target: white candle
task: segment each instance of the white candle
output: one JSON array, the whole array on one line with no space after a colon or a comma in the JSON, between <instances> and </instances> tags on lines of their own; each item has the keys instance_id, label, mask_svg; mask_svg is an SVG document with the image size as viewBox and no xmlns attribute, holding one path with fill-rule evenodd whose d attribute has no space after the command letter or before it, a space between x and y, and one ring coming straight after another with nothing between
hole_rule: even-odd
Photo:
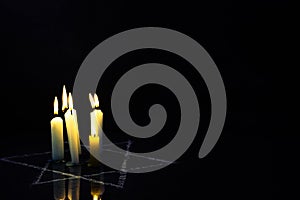
<instances>
[{"instance_id":1,"label":"white candle","mask_svg":"<svg viewBox=\"0 0 300 200\"><path fill-rule=\"evenodd\" d=\"M99 131L101 126L101 122L99 121L99 117L97 117L103 113L100 110L96 109L95 108L95 102L93 96L90 94L89 93L89 97L91 105L93 109L92 112L90 112L91 131L91 133L93 133L98 136L99 135Z\"/></svg>"},{"instance_id":2,"label":"white candle","mask_svg":"<svg viewBox=\"0 0 300 200\"><path fill-rule=\"evenodd\" d=\"M99 103L98 98L97 96L93 96L97 98L95 98L90 94L89 93L89 97L91 105L93 109L94 110L90 113L91 125L91 134L89 137L89 143L91 156L90 163L92 165L97 165L98 163L98 161L94 158L97 158L100 154L100 145L101 139L99 136L99 131L103 132L102 131L102 122L103 114L100 109L96 109L96 106L99 107Z\"/></svg>"},{"instance_id":3,"label":"white candle","mask_svg":"<svg viewBox=\"0 0 300 200\"><path fill-rule=\"evenodd\" d=\"M80 138L78 124L77 117L77 113L75 109L73 107L73 112L72 112L74 117L76 129L74 130L76 130L76 134L78 147L78 151L79 155L82 153L81 149Z\"/></svg>"},{"instance_id":4,"label":"white candle","mask_svg":"<svg viewBox=\"0 0 300 200\"><path fill-rule=\"evenodd\" d=\"M63 120L59 117L57 116L53 118L50 123L51 125L51 130L52 148L52 159L55 160L63 160L64 158L64 150L63 131ZM57 115L58 113L58 102L57 97L55 97L54 104L54 115Z\"/></svg>"},{"instance_id":5,"label":"white candle","mask_svg":"<svg viewBox=\"0 0 300 200\"><path fill-rule=\"evenodd\" d=\"M77 121L75 118L76 114L73 114L77 112L75 111L77 110L73 109L73 100L70 92L69 95L69 108L65 114L65 119L68 136L68 138L70 150L71 155L72 163L77 164L79 163L79 148L78 148L80 144L78 144L79 140L79 133L78 128Z\"/></svg>"},{"instance_id":6,"label":"white candle","mask_svg":"<svg viewBox=\"0 0 300 200\"><path fill-rule=\"evenodd\" d=\"M95 113L97 123L98 127L97 127L98 129L96 133L96 134L101 136L102 132L103 124L103 113L99 108L99 100L97 95L95 92L94 97L94 102L95 108L93 112Z\"/></svg>"},{"instance_id":7,"label":"white candle","mask_svg":"<svg viewBox=\"0 0 300 200\"><path fill-rule=\"evenodd\" d=\"M65 85L63 87L62 100L63 104L62 102L62 109L63 113L67 108L68 110L68 102L67 93ZM77 135L78 139L78 149L80 155L81 153L81 149L80 140L79 131ZM74 111L73 114L76 122L75 123L77 127L77 131L78 129L77 114L75 109L72 110Z\"/></svg>"},{"instance_id":8,"label":"white candle","mask_svg":"<svg viewBox=\"0 0 300 200\"><path fill-rule=\"evenodd\" d=\"M97 108L99 108L99 102L98 97L95 93L94 96L94 97L90 94L89 93L89 97L91 105L93 109L94 110L90 113L91 123L91 132L96 134L94 135L98 136L101 135L102 131L103 123L103 114L101 110Z\"/></svg>"}]
</instances>

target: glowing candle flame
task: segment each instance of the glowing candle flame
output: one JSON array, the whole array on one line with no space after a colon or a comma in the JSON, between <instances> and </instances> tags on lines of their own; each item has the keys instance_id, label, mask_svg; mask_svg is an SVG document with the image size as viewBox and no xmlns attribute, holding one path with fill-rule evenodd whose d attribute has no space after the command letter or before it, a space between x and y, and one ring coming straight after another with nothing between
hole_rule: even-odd
<instances>
[{"instance_id":1,"label":"glowing candle flame","mask_svg":"<svg viewBox=\"0 0 300 200\"><path fill-rule=\"evenodd\" d=\"M95 108L95 104L93 96L92 97L91 93L89 93L89 98L92 108Z\"/></svg>"},{"instance_id":2,"label":"glowing candle flame","mask_svg":"<svg viewBox=\"0 0 300 200\"><path fill-rule=\"evenodd\" d=\"M66 110L68 107L68 101L66 89L65 85L63 86L62 101L62 111Z\"/></svg>"},{"instance_id":3,"label":"glowing candle flame","mask_svg":"<svg viewBox=\"0 0 300 200\"><path fill-rule=\"evenodd\" d=\"M95 108L98 108L99 106L99 100L97 95L95 92L94 97L94 102Z\"/></svg>"},{"instance_id":4,"label":"glowing candle flame","mask_svg":"<svg viewBox=\"0 0 300 200\"><path fill-rule=\"evenodd\" d=\"M58 101L56 96L55 95L54 104L54 114L57 115L58 113Z\"/></svg>"},{"instance_id":5,"label":"glowing candle flame","mask_svg":"<svg viewBox=\"0 0 300 200\"><path fill-rule=\"evenodd\" d=\"M71 93L70 92L68 97L69 109L72 110L73 110L73 101Z\"/></svg>"}]
</instances>

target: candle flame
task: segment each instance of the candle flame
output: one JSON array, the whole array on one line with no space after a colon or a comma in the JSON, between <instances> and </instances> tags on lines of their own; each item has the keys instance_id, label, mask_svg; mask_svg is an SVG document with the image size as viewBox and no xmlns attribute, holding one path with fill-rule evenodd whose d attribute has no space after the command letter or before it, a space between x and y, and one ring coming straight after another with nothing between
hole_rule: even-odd
<instances>
[{"instance_id":1,"label":"candle flame","mask_svg":"<svg viewBox=\"0 0 300 200\"><path fill-rule=\"evenodd\" d=\"M93 200L98 200L98 195L93 195Z\"/></svg>"},{"instance_id":2,"label":"candle flame","mask_svg":"<svg viewBox=\"0 0 300 200\"><path fill-rule=\"evenodd\" d=\"M73 110L73 99L71 93L69 93L68 99L69 105L69 109L72 110Z\"/></svg>"},{"instance_id":3,"label":"candle flame","mask_svg":"<svg viewBox=\"0 0 300 200\"><path fill-rule=\"evenodd\" d=\"M89 93L89 98L92 108L95 108L95 104L94 99L91 93Z\"/></svg>"},{"instance_id":4,"label":"candle flame","mask_svg":"<svg viewBox=\"0 0 300 200\"><path fill-rule=\"evenodd\" d=\"M65 85L63 86L62 101L62 111L66 110L68 107L68 99Z\"/></svg>"},{"instance_id":5,"label":"candle flame","mask_svg":"<svg viewBox=\"0 0 300 200\"><path fill-rule=\"evenodd\" d=\"M55 95L54 104L54 114L57 115L58 113L58 101L56 96Z\"/></svg>"},{"instance_id":6,"label":"candle flame","mask_svg":"<svg viewBox=\"0 0 300 200\"><path fill-rule=\"evenodd\" d=\"M94 97L94 102L95 108L98 108L99 106L99 100L97 95L95 92Z\"/></svg>"}]
</instances>

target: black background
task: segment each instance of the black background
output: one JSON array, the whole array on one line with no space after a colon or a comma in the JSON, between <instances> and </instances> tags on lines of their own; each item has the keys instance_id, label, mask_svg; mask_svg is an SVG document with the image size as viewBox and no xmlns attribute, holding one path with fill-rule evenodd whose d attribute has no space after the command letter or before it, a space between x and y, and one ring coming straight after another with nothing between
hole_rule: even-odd
<instances>
[{"instance_id":1,"label":"black background","mask_svg":"<svg viewBox=\"0 0 300 200\"><path fill-rule=\"evenodd\" d=\"M119 130L111 116L109 103L112 88L119 77L129 69L140 64L154 61L167 64L181 72L192 83L200 102L202 119L197 137L189 150L175 164L156 172L129 176L124 190L115 193L109 192L105 193L102 199L180 199L193 198L270 199L280 196L291 196L296 193L297 185L292 183L298 178L297 163L299 148L299 135L287 125L293 119L288 113L292 108L292 100L298 90L292 90L294 69L292 48L295 42L293 38L296 21L296 15L288 1L279 0L245 1L199 1L195 2L155 1L90 1L66 0L38 1L2 0L0 4L1 56L1 140L1 157L32 152L47 151L51 149L49 121L52 117L53 96L60 95L64 83L70 91L82 61L95 46L105 39L119 32L133 28L148 26L165 27L179 31L198 41L209 53L217 65L224 80L228 99L228 112L225 126L219 141L211 153L203 159L198 159L197 155L209 121L210 111L210 103L206 87L200 75L196 74L192 67L178 56L158 50L143 50L129 53L116 60L105 73L98 86L102 109L105 114L104 129L115 133ZM147 109L154 103L162 103L168 111L168 120L163 130L154 138L147 140L136 140L133 150L144 152L164 146L175 135L180 115L176 98L168 89L155 85L148 85L139 89L132 97L130 106L133 119L140 125L148 124ZM43 195L46 189L32 191L29 186L31 176L17 176L9 164L1 162L1 199L37 198L52 199L52 197ZM110 137L120 139L128 139L126 135L121 133Z\"/></svg>"}]
</instances>

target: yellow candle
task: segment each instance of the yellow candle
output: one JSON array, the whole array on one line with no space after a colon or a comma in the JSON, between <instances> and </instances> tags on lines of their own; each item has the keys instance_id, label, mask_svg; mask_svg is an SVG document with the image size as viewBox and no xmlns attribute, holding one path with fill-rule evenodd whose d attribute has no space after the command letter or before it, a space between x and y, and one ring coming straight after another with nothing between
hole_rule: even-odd
<instances>
[{"instance_id":1,"label":"yellow candle","mask_svg":"<svg viewBox=\"0 0 300 200\"><path fill-rule=\"evenodd\" d=\"M78 153L80 154L82 153L81 149L80 138L78 124L77 117L77 113L75 109L74 108L72 113L73 113L76 129L74 130L76 130L76 134L78 147Z\"/></svg>"},{"instance_id":2,"label":"yellow candle","mask_svg":"<svg viewBox=\"0 0 300 200\"><path fill-rule=\"evenodd\" d=\"M51 125L51 130L52 148L52 159L55 160L63 160L64 158L64 150L63 131L63 120L59 117L57 116L53 118L50 123ZM55 97L54 104L54 115L57 115L58 113L58 102L57 97Z\"/></svg>"},{"instance_id":3,"label":"yellow candle","mask_svg":"<svg viewBox=\"0 0 300 200\"><path fill-rule=\"evenodd\" d=\"M68 105L67 94L65 84L63 87L62 100L63 104L62 109L62 111L66 111L64 110L68 109ZM77 135L78 139L78 149L80 155L81 153L81 148L80 141L79 130ZM77 114L75 109L72 110L74 111L73 114L75 119L75 123L77 127L77 131L78 129ZM70 96L70 93L69 94Z\"/></svg>"},{"instance_id":4,"label":"yellow candle","mask_svg":"<svg viewBox=\"0 0 300 200\"><path fill-rule=\"evenodd\" d=\"M77 117L77 113L75 109L74 108L72 108L73 112L72 112L74 116L75 123L76 129L75 128L76 132L76 136L78 141L77 140L78 148L79 156L82 152L81 149L80 138L78 124ZM72 100L72 97L71 93L69 93L69 96ZM73 99L72 101L72 107L73 107Z\"/></svg>"},{"instance_id":5,"label":"yellow candle","mask_svg":"<svg viewBox=\"0 0 300 200\"><path fill-rule=\"evenodd\" d=\"M78 129L77 120L75 119L76 115L76 111L77 110L73 109L73 100L70 92L69 95L69 108L65 114L65 119L68 136L69 146L71 155L72 163L77 164L79 163L79 145L81 144L78 144L79 140L79 133Z\"/></svg>"},{"instance_id":6,"label":"yellow candle","mask_svg":"<svg viewBox=\"0 0 300 200\"><path fill-rule=\"evenodd\" d=\"M94 135L90 135L89 138L90 149L90 153L96 157L99 155L100 151L100 140L99 136Z\"/></svg>"},{"instance_id":7,"label":"yellow candle","mask_svg":"<svg viewBox=\"0 0 300 200\"><path fill-rule=\"evenodd\" d=\"M98 164L98 162L96 158L99 156L100 152L100 137L95 134L95 132L91 132L93 133L89 136L89 144L91 156L90 161L89 160L90 165L95 166L99 165Z\"/></svg>"}]
</instances>

